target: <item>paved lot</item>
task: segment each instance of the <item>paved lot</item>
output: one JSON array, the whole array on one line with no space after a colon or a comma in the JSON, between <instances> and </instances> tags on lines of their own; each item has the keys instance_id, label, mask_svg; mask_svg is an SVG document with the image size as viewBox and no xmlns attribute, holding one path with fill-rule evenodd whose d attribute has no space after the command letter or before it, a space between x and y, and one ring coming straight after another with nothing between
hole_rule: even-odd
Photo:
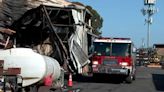
<instances>
[{"instance_id":1,"label":"paved lot","mask_svg":"<svg viewBox=\"0 0 164 92\"><path fill-rule=\"evenodd\" d=\"M137 71L136 80L134 81L130 84L125 83L122 79L117 76L113 77L107 76L103 77L101 76L97 76L95 79L86 77L73 77L73 88L68 88L61 90L57 90L54 92L164 92L164 70L160 68L151 68L139 66L138 68L137 66ZM43 87L39 89L40 91L41 92L49 92L48 89L49 88ZM116 80L119 79L121 80Z\"/></svg>"}]
</instances>

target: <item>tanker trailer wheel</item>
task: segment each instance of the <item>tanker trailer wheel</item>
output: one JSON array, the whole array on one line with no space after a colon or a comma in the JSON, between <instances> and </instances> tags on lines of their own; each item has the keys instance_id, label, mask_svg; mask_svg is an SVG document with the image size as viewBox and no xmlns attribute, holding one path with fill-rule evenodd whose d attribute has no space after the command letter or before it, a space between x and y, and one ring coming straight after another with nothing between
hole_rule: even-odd
<instances>
[{"instance_id":1,"label":"tanker trailer wheel","mask_svg":"<svg viewBox=\"0 0 164 92\"><path fill-rule=\"evenodd\" d=\"M64 69L61 69L61 73L59 78L58 79L53 81L52 87L56 89L59 89L63 87L64 85Z\"/></svg>"},{"instance_id":2,"label":"tanker trailer wheel","mask_svg":"<svg viewBox=\"0 0 164 92\"><path fill-rule=\"evenodd\" d=\"M26 92L38 92L38 87L34 85L27 87L24 89L25 91ZM24 92L24 91L23 91L23 92Z\"/></svg>"}]
</instances>

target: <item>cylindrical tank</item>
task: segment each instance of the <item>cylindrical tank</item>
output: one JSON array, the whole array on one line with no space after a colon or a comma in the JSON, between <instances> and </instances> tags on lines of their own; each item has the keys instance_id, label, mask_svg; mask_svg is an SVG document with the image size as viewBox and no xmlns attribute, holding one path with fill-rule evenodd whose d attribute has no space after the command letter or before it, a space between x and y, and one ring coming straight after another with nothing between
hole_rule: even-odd
<instances>
[{"instance_id":1,"label":"cylindrical tank","mask_svg":"<svg viewBox=\"0 0 164 92\"><path fill-rule=\"evenodd\" d=\"M50 57L42 55L39 54L33 51L32 49L28 48L11 48L13 49L1 50L0 51L0 60L4 60L4 70L8 69L9 68L21 68L21 72L20 74L23 78L23 87L29 86L33 84L38 83L38 82L43 83L43 79L46 77L51 75L53 80L53 81L58 79L60 75L60 66L58 62L54 59Z\"/></svg>"}]
</instances>

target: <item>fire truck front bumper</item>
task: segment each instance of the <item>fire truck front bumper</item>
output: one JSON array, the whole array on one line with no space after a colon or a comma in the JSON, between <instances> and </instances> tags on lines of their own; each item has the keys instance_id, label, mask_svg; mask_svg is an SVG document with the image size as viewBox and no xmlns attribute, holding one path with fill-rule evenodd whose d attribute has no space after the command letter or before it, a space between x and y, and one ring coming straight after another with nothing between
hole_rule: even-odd
<instances>
[{"instance_id":1,"label":"fire truck front bumper","mask_svg":"<svg viewBox=\"0 0 164 92\"><path fill-rule=\"evenodd\" d=\"M120 67L106 67L100 66L102 67L97 67L93 68L93 73L98 73L109 74L113 74L124 75L128 75L129 73L129 69Z\"/></svg>"}]
</instances>

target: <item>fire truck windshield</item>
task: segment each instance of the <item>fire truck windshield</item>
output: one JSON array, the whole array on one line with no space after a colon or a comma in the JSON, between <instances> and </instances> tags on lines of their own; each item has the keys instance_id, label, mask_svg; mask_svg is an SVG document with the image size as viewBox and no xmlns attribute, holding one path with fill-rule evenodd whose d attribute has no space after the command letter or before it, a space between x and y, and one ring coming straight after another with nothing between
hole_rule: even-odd
<instances>
[{"instance_id":1,"label":"fire truck windshield","mask_svg":"<svg viewBox=\"0 0 164 92\"><path fill-rule=\"evenodd\" d=\"M129 56L130 54L130 50L131 46L130 48L130 43L111 43L113 44L109 43L99 42L94 42L94 51L96 55L101 56Z\"/></svg>"}]
</instances>

